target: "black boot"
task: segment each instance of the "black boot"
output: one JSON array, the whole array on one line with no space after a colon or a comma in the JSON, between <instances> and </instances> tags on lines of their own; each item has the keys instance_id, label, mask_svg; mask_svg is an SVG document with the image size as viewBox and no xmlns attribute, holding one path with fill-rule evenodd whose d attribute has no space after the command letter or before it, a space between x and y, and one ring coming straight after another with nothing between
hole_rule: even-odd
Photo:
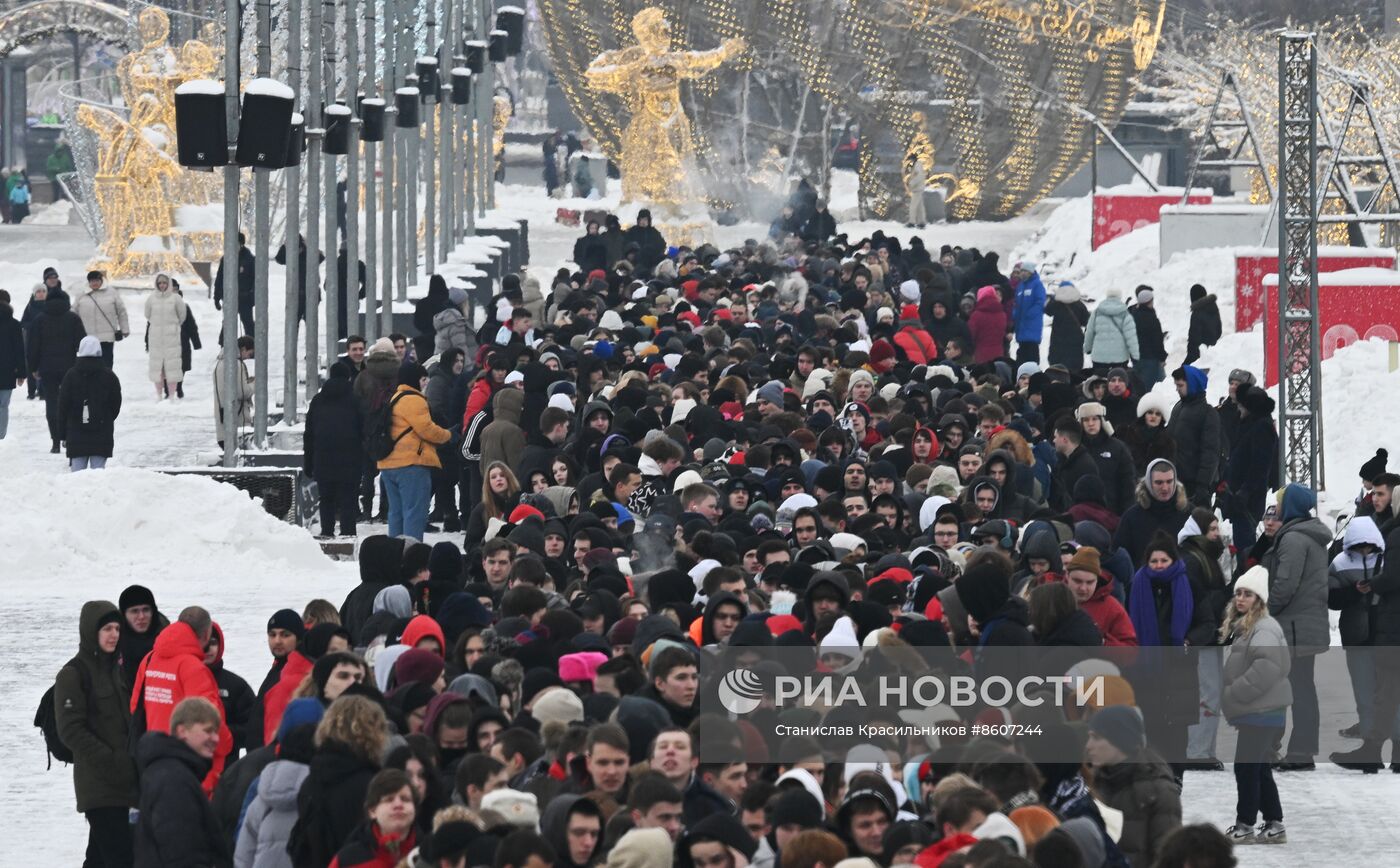
<instances>
[{"instance_id":1,"label":"black boot","mask_svg":"<svg viewBox=\"0 0 1400 868\"><path fill-rule=\"evenodd\" d=\"M1379 745L1364 744L1355 750L1344 752L1333 752L1330 756L1331 761L1340 767L1351 770L1361 771L1368 774L1378 773L1384 766L1381 760Z\"/></svg>"},{"instance_id":2,"label":"black boot","mask_svg":"<svg viewBox=\"0 0 1400 868\"><path fill-rule=\"evenodd\" d=\"M373 497L361 497L360 521L368 522L373 520Z\"/></svg>"},{"instance_id":3,"label":"black boot","mask_svg":"<svg viewBox=\"0 0 1400 868\"><path fill-rule=\"evenodd\" d=\"M54 440L51 447L50 454L58 454L60 450L60 444L58 440Z\"/></svg>"},{"instance_id":4,"label":"black boot","mask_svg":"<svg viewBox=\"0 0 1400 868\"><path fill-rule=\"evenodd\" d=\"M182 382L176 384L176 393L178 398L183 399L185 396L183 390L183 386Z\"/></svg>"}]
</instances>

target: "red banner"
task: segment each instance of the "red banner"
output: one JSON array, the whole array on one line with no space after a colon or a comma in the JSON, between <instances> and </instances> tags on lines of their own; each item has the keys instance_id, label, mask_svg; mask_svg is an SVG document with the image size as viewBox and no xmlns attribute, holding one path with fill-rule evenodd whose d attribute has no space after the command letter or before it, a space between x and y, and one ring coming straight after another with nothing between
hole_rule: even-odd
<instances>
[{"instance_id":1,"label":"red banner","mask_svg":"<svg viewBox=\"0 0 1400 868\"><path fill-rule=\"evenodd\" d=\"M1339 349L1361 340L1377 338L1393 341L1400 339L1400 273L1385 274L1374 268L1319 276L1319 324L1321 360L1329 359ZM1264 279L1265 311L1265 339L1266 387L1278 383L1278 276L1270 274Z\"/></svg>"},{"instance_id":2,"label":"red banner","mask_svg":"<svg viewBox=\"0 0 1400 868\"><path fill-rule=\"evenodd\" d=\"M1160 208L1164 205L1173 205L1181 202L1181 194L1130 194L1098 193L1093 196L1093 216L1092 249L1096 250L1109 241L1127 234L1141 227L1158 223ZM1212 196L1207 194L1189 196L1186 204L1211 204Z\"/></svg>"},{"instance_id":3,"label":"red banner","mask_svg":"<svg viewBox=\"0 0 1400 868\"><path fill-rule=\"evenodd\" d=\"M1265 304L1263 282L1266 275L1278 274L1278 257L1276 249L1261 249L1254 251L1237 253L1235 275L1235 332L1247 331L1263 317ZM1336 272L1356 268L1374 267L1394 269L1396 257L1394 251L1336 248L1318 250L1318 274Z\"/></svg>"}]
</instances>

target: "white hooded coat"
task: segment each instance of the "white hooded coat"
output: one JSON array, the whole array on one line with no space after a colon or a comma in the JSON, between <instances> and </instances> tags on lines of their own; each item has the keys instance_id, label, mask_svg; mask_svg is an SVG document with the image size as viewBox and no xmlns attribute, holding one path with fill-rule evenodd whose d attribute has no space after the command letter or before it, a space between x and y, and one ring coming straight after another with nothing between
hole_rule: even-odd
<instances>
[{"instance_id":1,"label":"white hooded coat","mask_svg":"<svg viewBox=\"0 0 1400 868\"><path fill-rule=\"evenodd\" d=\"M184 298L172 288L163 290L156 289L147 296L144 306L144 314L148 324L147 342L148 346L148 374L153 383L160 384L163 380L170 383L180 383L183 379L181 340L181 327L186 315L187 307Z\"/></svg>"}]
</instances>

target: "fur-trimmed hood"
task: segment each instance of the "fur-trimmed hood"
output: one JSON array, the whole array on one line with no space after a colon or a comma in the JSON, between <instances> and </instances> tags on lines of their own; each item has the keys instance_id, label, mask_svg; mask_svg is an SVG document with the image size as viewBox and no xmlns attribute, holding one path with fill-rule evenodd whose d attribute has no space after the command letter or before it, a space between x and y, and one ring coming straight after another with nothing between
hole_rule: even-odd
<instances>
[{"instance_id":1,"label":"fur-trimmed hood","mask_svg":"<svg viewBox=\"0 0 1400 868\"><path fill-rule=\"evenodd\" d=\"M1034 466L1035 462L1034 455L1030 446L1022 435L1011 429L1003 429L992 436L987 442L987 454L990 455L992 451L1004 450L1010 453L1017 463L1026 466Z\"/></svg>"}]
</instances>

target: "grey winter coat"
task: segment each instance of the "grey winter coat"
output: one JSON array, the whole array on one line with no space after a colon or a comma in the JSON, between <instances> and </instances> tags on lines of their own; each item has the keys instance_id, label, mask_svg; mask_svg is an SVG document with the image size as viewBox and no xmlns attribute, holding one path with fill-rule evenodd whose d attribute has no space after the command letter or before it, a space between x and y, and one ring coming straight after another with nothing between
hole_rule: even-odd
<instances>
[{"instance_id":1,"label":"grey winter coat","mask_svg":"<svg viewBox=\"0 0 1400 868\"><path fill-rule=\"evenodd\" d=\"M1292 520L1281 527L1263 561L1270 574L1269 612L1279 623L1283 633L1295 656L1318 655L1330 645L1328 610L1328 563L1327 551L1332 536L1318 518L1309 517Z\"/></svg>"},{"instance_id":2,"label":"grey winter coat","mask_svg":"<svg viewBox=\"0 0 1400 868\"><path fill-rule=\"evenodd\" d=\"M1084 352L1098 365L1137 361L1139 355L1138 341L1135 323L1126 305L1120 299L1109 297L1100 302L1092 313L1085 331Z\"/></svg>"},{"instance_id":3,"label":"grey winter coat","mask_svg":"<svg viewBox=\"0 0 1400 868\"><path fill-rule=\"evenodd\" d=\"M1292 702L1291 686L1288 677L1291 665L1289 649L1279 622L1266 614L1247 636L1235 638L1224 663L1221 700L1221 708L1228 722L1245 715L1276 711L1288 707Z\"/></svg>"},{"instance_id":4,"label":"grey winter coat","mask_svg":"<svg viewBox=\"0 0 1400 868\"><path fill-rule=\"evenodd\" d=\"M469 359L475 354L475 336L469 328L465 317L461 310L455 307L449 307L434 316L432 321L435 330L434 351L439 355L445 351L454 348L463 350L467 354Z\"/></svg>"},{"instance_id":5,"label":"grey winter coat","mask_svg":"<svg viewBox=\"0 0 1400 868\"><path fill-rule=\"evenodd\" d=\"M234 863L235 868L293 868L293 863L287 847L298 816L297 797L302 785L309 773L309 766L303 763L286 760L276 760L265 768L258 780L256 794L249 805L237 841Z\"/></svg>"}]
</instances>

